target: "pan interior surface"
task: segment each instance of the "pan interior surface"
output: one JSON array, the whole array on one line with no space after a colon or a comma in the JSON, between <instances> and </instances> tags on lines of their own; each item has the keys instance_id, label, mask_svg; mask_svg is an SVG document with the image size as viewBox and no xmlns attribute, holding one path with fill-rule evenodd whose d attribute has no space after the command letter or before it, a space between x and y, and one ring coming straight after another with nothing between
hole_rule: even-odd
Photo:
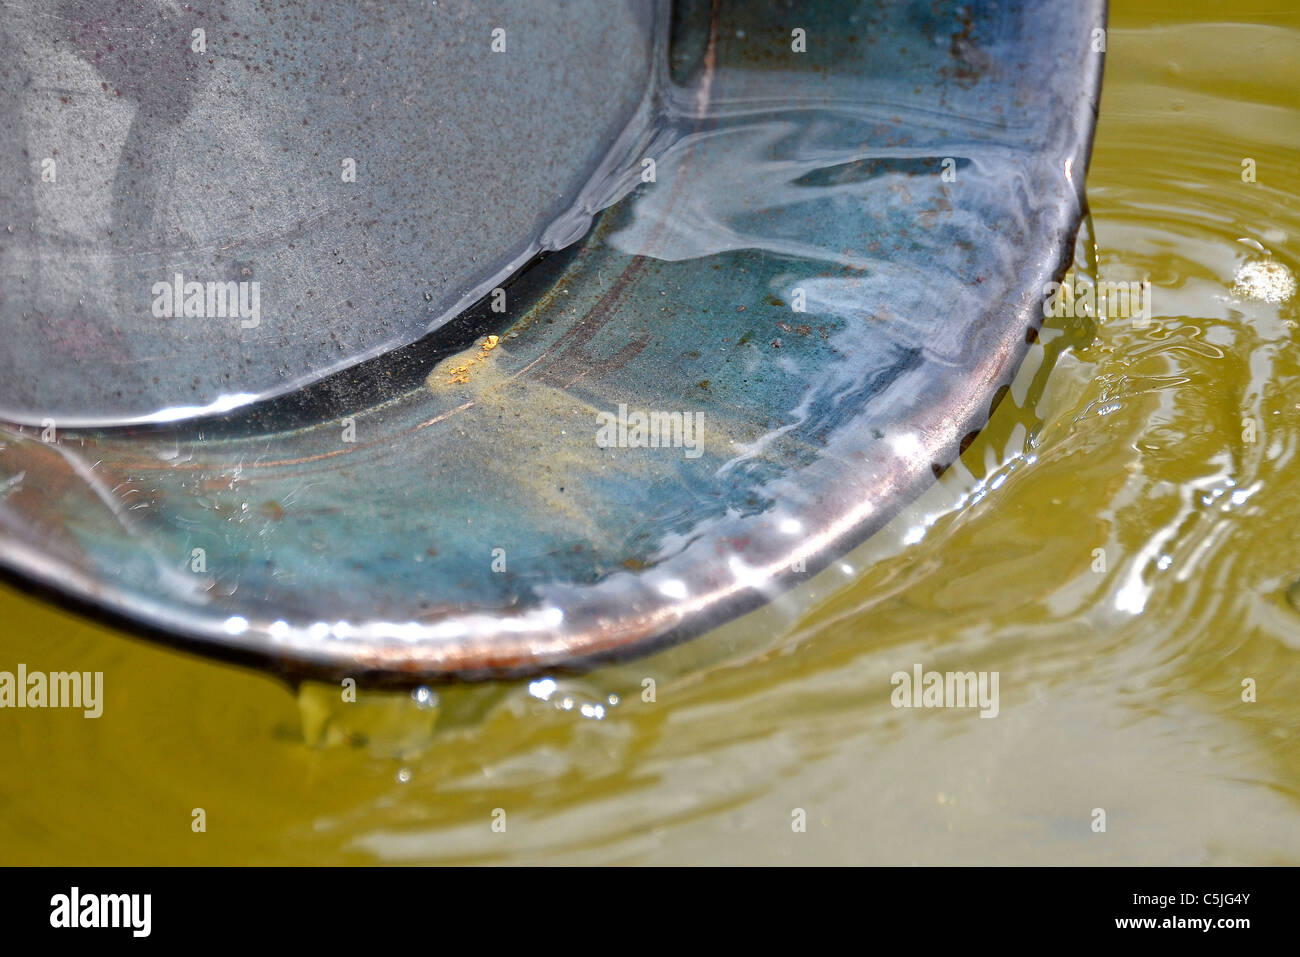
<instances>
[{"instance_id":1,"label":"pan interior surface","mask_svg":"<svg viewBox=\"0 0 1300 957\"><path fill-rule=\"evenodd\" d=\"M332 372L416 340L464 310L537 254L580 237L615 185L607 176L625 129L636 124L651 81L656 7L627 3L444 2L436 5L288 0L186 4L62 0L7 5L0 21L0 162L11 172L0 184L0 334L0 415L11 421L67 427L178 420L221 411L291 391Z\"/></svg>"}]
</instances>

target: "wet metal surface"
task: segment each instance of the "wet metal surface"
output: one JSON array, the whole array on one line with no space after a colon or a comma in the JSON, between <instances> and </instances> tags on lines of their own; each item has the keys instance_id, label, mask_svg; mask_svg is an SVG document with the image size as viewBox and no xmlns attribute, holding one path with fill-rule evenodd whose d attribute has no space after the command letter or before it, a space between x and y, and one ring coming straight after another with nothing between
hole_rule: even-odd
<instances>
[{"instance_id":1,"label":"wet metal surface","mask_svg":"<svg viewBox=\"0 0 1300 957\"><path fill-rule=\"evenodd\" d=\"M1044 286L1063 272L1077 224L1102 63L1091 33L1105 24L1102 4L1030 4L965 17L963 4L838 5L800 16L808 50L795 54L784 9L763 5L677 6L672 67L643 146L657 174L604 214L581 245L542 261L508 287L504 314L482 303L461 328L462 340L436 337L323 384L306 399L267 403L219 419L129 430L0 429L0 560L14 573L218 653L248 655L293 673L365 675L378 682L523 673L637 652L698 633L766 600L867 537L954 460L965 437L981 426L1039 326ZM686 426L661 448L638 443L635 413L675 416Z\"/></svg>"},{"instance_id":2,"label":"wet metal surface","mask_svg":"<svg viewBox=\"0 0 1300 957\"><path fill-rule=\"evenodd\" d=\"M0 325L8 343L0 359L0 415L32 425L50 417L63 427L178 418L278 394L368 356L411 342L476 300L543 247L563 243L589 226L587 186L648 89L652 38L649 8L626 3L313 3L296 0L186 4L62 0L56 3L6 3L0 22L0 161L8 172L0 186ZM235 282L228 304L215 298Z\"/></svg>"}]
</instances>

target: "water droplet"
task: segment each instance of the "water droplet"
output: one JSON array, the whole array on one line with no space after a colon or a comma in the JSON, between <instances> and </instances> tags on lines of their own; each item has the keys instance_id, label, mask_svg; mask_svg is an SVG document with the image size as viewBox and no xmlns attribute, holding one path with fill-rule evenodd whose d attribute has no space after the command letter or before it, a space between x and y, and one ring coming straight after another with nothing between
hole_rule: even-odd
<instances>
[{"instance_id":1,"label":"water droplet","mask_svg":"<svg viewBox=\"0 0 1300 957\"><path fill-rule=\"evenodd\" d=\"M417 707L423 710L429 710L437 707L439 703L439 699L436 693L430 688L426 686L421 686L412 690L411 696Z\"/></svg>"},{"instance_id":2,"label":"water droplet","mask_svg":"<svg viewBox=\"0 0 1300 957\"><path fill-rule=\"evenodd\" d=\"M529 685L529 693L533 696L542 700L548 700L558 687L556 682L550 678L545 678L533 681Z\"/></svg>"}]
</instances>

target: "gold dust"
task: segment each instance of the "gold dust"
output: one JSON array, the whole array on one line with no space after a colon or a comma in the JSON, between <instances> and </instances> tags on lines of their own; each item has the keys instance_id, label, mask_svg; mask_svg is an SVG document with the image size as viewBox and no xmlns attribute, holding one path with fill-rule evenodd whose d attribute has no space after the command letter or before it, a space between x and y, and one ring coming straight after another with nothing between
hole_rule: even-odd
<instances>
[{"instance_id":1,"label":"gold dust","mask_svg":"<svg viewBox=\"0 0 1300 957\"><path fill-rule=\"evenodd\" d=\"M484 361L489 357L489 353L496 349L500 342L500 337L496 335L489 335L478 345L478 352L469 358L455 363L446 372L449 384L465 384L469 382L473 367ZM431 387L436 384L437 369L428 377L428 383Z\"/></svg>"}]
</instances>

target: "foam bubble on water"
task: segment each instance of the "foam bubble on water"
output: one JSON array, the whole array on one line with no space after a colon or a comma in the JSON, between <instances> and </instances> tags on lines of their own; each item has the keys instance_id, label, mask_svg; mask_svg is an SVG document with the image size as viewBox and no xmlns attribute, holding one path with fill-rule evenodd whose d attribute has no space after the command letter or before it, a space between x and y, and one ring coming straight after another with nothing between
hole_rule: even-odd
<instances>
[{"instance_id":1,"label":"foam bubble on water","mask_svg":"<svg viewBox=\"0 0 1300 957\"><path fill-rule=\"evenodd\" d=\"M1275 303L1286 302L1294 296L1297 286L1295 277L1284 264L1270 259L1252 261L1242 264L1237 270L1234 278L1233 293L1240 298Z\"/></svg>"}]
</instances>

